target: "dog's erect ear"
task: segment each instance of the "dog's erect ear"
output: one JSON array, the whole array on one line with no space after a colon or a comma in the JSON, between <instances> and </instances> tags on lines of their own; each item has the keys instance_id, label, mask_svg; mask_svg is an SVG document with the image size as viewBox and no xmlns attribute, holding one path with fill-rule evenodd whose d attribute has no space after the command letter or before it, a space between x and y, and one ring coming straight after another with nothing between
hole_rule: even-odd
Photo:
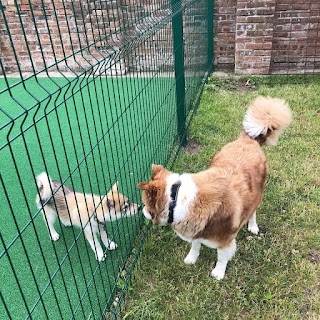
<instances>
[{"instance_id":1,"label":"dog's erect ear","mask_svg":"<svg viewBox=\"0 0 320 320\"><path fill-rule=\"evenodd\" d=\"M112 199L113 201L113 197L120 192L118 192L118 180L112 187L107 194L108 198L108 199Z\"/></svg>"},{"instance_id":2,"label":"dog's erect ear","mask_svg":"<svg viewBox=\"0 0 320 320\"><path fill-rule=\"evenodd\" d=\"M149 190L150 186L148 182L140 182L138 185L138 189L143 190Z\"/></svg>"},{"instance_id":3,"label":"dog's erect ear","mask_svg":"<svg viewBox=\"0 0 320 320\"><path fill-rule=\"evenodd\" d=\"M111 190L113 191L111 192L118 192L118 181L115 181L117 182L113 184L115 185L113 185Z\"/></svg>"},{"instance_id":4,"label":"dog's erect ear","mask_svg":"<svg viewBox=\"0 0 320 320\"><path fill-rule=\"evenodd\" d=\"M155 179L158 174L167 170L161 165L152 164L152 174L151 179Z\"/></svg>"},{"instance_id":5,"label":"dog's erect ear","mask_svg":"<svg viewBox=\"0 0 320 320\"><path fill-rule=\"evenodd\" d=\"M152 173L154 174L156 174L165 168L161 165L153 164L152 165Z\"/></svg>"}]
</instances>

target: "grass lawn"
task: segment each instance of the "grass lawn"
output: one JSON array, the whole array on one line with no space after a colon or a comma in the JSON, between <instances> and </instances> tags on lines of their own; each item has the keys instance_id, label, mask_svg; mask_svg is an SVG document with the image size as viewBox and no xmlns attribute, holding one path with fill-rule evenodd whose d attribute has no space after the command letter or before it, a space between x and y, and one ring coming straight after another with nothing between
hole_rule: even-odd
<instances>
[{"instance_id":1,"label":"grass lawn","mask_svg":"<svg viewBox=\"0 0 320 320\"><path fill-rule=\"evenodd\" d=\"M319 319L320 309L319 285L320 281L320 170L320 77L314 77L306 84L285 84L273 86L259 85L252 85L257 79L248 82L246 87L242 82L212 79L207 86L197 113L191 126L189 134L192 144L180 156L175 166L175 172L196 172L207 168L211 158L220 148L237 137L242 127L242 120L248 104L258 95L277 97L286 99L293 111L293 123L280 138L278 145L274 147L264 147L269 163L269 172L266 189L261 207L257 211L257 221L261 232L259 236L254 236L244 229L239 232L237 239L238 249L233 260L229 262L225 277L221 282L208 276L216 259L216 251L202 246L199 259L195 265L186 265L182 262L189 250L189 244L180 239L172 230L170 226L163 228L153 226L139 262L139 266L134 275L134 281L127 294L126 305L122 314L125 319L202 319Z\"/></svg>"}]
</instances>

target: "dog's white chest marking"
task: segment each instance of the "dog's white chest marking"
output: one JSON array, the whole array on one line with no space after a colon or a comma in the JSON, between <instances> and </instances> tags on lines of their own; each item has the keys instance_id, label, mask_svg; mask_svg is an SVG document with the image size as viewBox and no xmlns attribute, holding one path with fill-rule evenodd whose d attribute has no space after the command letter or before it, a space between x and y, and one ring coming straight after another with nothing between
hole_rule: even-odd
<instances>
[{"instance_id":1,"label":"dog's white chest marking","mask_svg":"<svg viewBox=\"0 0 320 320\"><path fill-rule=\"evenodd\" d=\"M176 205L174 211L174 221L176 222L180 220L184 219L187 214L190 205L194 200L196 196L198 189L192 178L190 174L183 174L179 176L178 174L171 174L167 179L167 191L166 189L169 204L171 200L170 196L171 194L171 188L174 183L181 182L181 185L178 193Z\"/></svg>"},{"instance_id":2,"label":"dog's white chest marking","mask_svg":"<svg viewBox=\"0 0 320 320\"><path fill-rule=\"evenodd\" d=\"M179 176L178 174L171 174L167 179L167 190L166 190L168 198L168 204L171 200L170 196L171 190L172 185L180 181L181 183L174 212L174 222L180 221L184 219L188 213L190 206L195 199L198 191L198 189L196 185L192 179L190 174L183 174ZM180 233L174 230L181 239L190 243L192 242L192 239L184 236Z\"/></svg>"}]
</instances>

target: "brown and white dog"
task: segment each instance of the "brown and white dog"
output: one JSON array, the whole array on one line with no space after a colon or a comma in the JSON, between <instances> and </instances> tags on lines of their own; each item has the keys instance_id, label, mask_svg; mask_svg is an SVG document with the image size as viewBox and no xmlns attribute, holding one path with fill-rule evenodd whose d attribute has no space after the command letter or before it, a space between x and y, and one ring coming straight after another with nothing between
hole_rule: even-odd
<instances>
[{"instance_id":1,"label":"brown and white dog","mask_svg":"<svg viewBox=\"0 0 320 320\"><path fill-rule=\"evenodd\" d=\"M262 97L258 97L248 109L243 122L243 130L237 140L226 145L214 157L208 169L198 173L187 173L179 174L171 172L159 165L153 165L151 181L138 183L138 187L142 191L142 200L145 205L143 211L145 217L157 225L163 226L171 223L174 230L182 239L191 243L191 250L183 261L187 264L194 264L199 256L201 244L213 248L217 248L217 264L210 274L219 280L224 278L227 263L234 256L236 249L236 236L242 226L248 223L248 230L254 234L258 234L259 230L256 220L256 210L261 202L268 168L266 158L261 146L262 144L275 145L282 130L291 123L291 112L284 100Z\"/></svg>"},{"instance_id":2,"label":"brown and white dog","mask_svg":"<svg viewBox=\"0 0 320 320\"><path fill-rule=\"evenodd\" d=\"M105 258L104 252L97 237L97 233L100 233L101 239L104 244L109 250L113 250L117 248L117 244L109 240L104 225L108 221L113 221L118 219L136 214L140 208L139 205L132 203L122 194L118 190L117 182L104 198L93 194L86 194L74 191L60 182L53 180L44 172L36 177L39 194L36 197L36 202L38 209L42 210L48 229L51 239L56 242L60 237L54 227L54 222L57 216L65 226L69 226L73 225L84 229L84 233L98 261L103 261Z\"/></svg>"}]
</instances>

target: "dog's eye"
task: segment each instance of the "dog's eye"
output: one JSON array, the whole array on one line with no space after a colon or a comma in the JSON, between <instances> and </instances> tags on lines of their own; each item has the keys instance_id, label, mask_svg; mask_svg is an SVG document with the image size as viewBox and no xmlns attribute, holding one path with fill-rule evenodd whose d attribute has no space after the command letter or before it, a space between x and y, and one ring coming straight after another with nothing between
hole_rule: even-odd
<instances>
[{"instance_id":1,"label":"dog's eye","mask_svg":"<svg viewBox=\"0 0 320 320\"><path fill-rule=\"evenodd\" d=\"M125 203L122 208L122 210L127 210L130 206L130 204L129 203Z\"/></svg>"},{"instance_id":2,"label":"dog's eye","mask_svg":"<svg viewBox=\"0 0 320 320\"><path fill-rule=\"evenodd\" d=\"M131 203L129 200L125 203L125 207L128 208L130 207Z\"/></svg>"}]
</instances>

